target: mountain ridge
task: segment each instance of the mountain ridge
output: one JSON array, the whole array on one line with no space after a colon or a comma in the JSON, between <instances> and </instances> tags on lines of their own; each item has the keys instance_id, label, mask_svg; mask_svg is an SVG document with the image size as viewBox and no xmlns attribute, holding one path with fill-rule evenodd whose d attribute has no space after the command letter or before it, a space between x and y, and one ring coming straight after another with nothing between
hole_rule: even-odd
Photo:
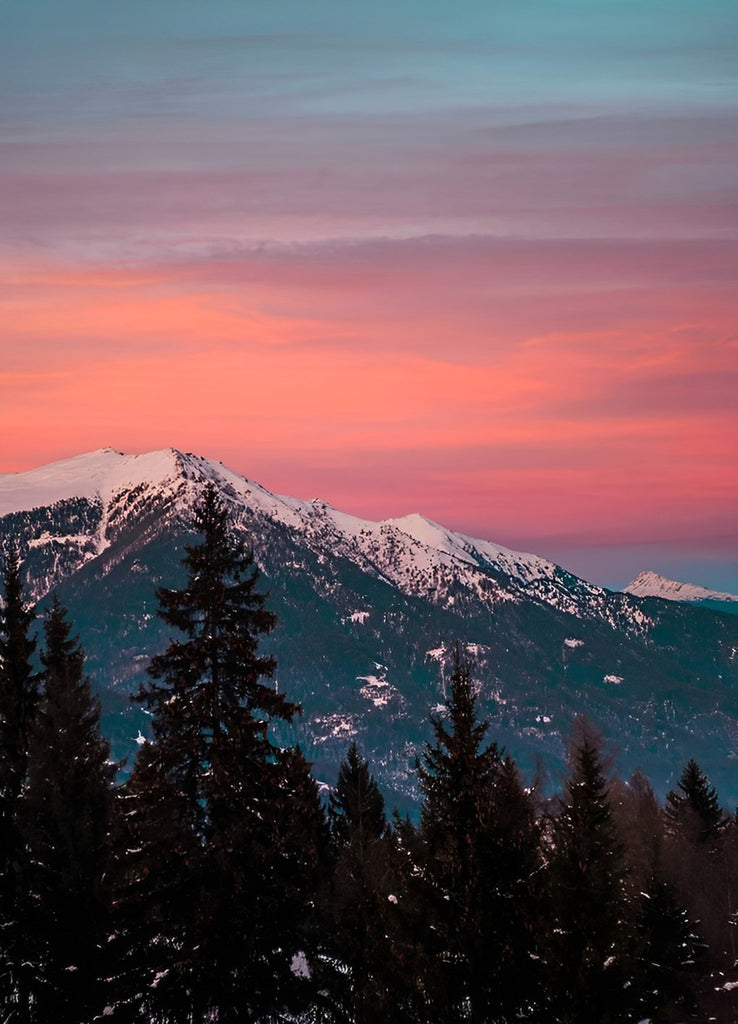
<instances>
[{"instance_id":1,"label":"mountain ridge","mask_svg":"<svg viewBox=\"0 0 738 1024\"><path fill-rule=\"evenodd\" d=\"M233 529L255 553L279 626L265 642L278 661L277 684L306 709L287 740L300 742L322 778L331 779L351 737L359 741L389 791L401 803L414 798L414 759L428 733L428 711L445 703L444 660L456 639L473 655L483 714L489 715L494 735L530 771L540 755L554 767L563 763L566 735L573 715L582 712L593 718L620 748L624 770L641 765L663 788L679 773L681 757L721 757L726 780L731 759L738 758L738 619L696 606L610 591L591 584L544 558L455 533L417 513L376 523L344 513L324 501L280 497L215 461L174 449L134 456L103 449L47 467L0 477L0 539L12 536L20 545L31 597L44 603L53 589L68 607L89 656L89 671L97 682L117 756L130 756L140 729L145 736L148 723L127 699L145 677L147 660L165 646L168 634L156 616L155 587L180 585L183 544L193 538L192 505L207 484L214 483L231 512Z\"/></svg>"},{"instance_id":2,"label":"mountain ridge","mask_svg":"<svg viewBox=\"0 0 738 1024\"><path fill-rule=\"evenodd\" d=\"M198 490L207 482L217 482L231 504L237 507L247 502L252 511L270 516L286 526L302 530L309 539L330 536L356 548L365 561L399 586L408 586L404 578L409 563L426 571L459 563L470 568L494 567L527 585L554 580L564 574L592 596L604 591L542 557L455 532L418 513L373 522L341 511L321 499L304 500L276 494L212 460L171 448L130 456L108 447L22 473L0 475L0 517L26 512L76 497L114 504L118 493L152 488L174 501L176 513L186 512ZM377 540L394 536L404 544L402 553L394 543L395 567L376 564ZM101 523L100 550L106 545L105 529L110 517Z\"/></svg>"}]
</instances>

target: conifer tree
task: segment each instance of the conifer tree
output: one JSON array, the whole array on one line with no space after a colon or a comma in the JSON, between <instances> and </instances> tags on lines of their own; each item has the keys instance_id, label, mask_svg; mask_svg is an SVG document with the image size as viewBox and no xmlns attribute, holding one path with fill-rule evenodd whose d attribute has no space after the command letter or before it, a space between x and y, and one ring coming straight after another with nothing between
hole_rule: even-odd
<instances>
[{"instance_id":1,"label":"conifer tree","mask_svg":"<svg viewBox=\"0 0 738 1024\"><path fill-rule=\"evenodd\" d=\"M704 957L705 947L692 922L686 909L678 900L675 888L659 874L652 877L644 890L638 894L636 903L634 955L633 960L635 991L638 997L637 1018L673 1013L677 1007L692 1013L697 1008L693 989L697 966Z\"/></svg>"},{"instance_id":2,"label":"conifer tree","mask_svg":"<svg viewBox=\"0 0 738 1024\"><path fill-rule=\"evenodd\" d=\"M579 734L573 742L570 755L571 769L560 811L553 824L553 852L550 867L550 883L554 917L548 961L551 967L550 985L552 1000L550 1020L570 1024L622 1024L631 1019L633 997L629 966L630 947L623 879L624 871L623 848L616 829L601 752L601 740L588 723L580 719L576 724Z\"/></svg>"},{"instance_id":3,"label":"conifer tree","mask_svg":"<svg viewBox=\"0 0 738 1024\"><path fill-rule=\"evenodd\" d=\"M24 926L28 888L27 861L19 819L20 800L27 779L29 735L38 702L38 679L31 662L36 644L30 633L35 617L33 609L25 603L21 578L20 556L17 547L11 543L4 552L3 583L3 600L0 609L0 1010L4 1015L15 1014L18 1020L30 1019L33 972L25 947L27 938Z\"/></svg>"},{"instance_id":4,"label":"conifer tree","mask_svg":"<svg viewBox=\"0 0 738 1024\"><path fill-rule=\"evenodd\" d=\"M35 612L24 600L21 577L20 558L17 547L10 544L6 550L3 579L4 587L4 599L0 613L0 748L2 752L0 763L0 797L11 802L17 799L25 782L28 762L28 736L39 698L38 676L33 669L31 661L37 642L30 635L30 630L35 618Z\"/></svg>"},{"instance_id":5,"label":"conifer tree","mask_svg":"<svg viewBox=\"0 0 738 1024\"><path fill-rule=\"evenodd\" d=\"M446 719L432 718L435 742L428 745L418 773L424 796L420 827L429 916L425 927L436 959L426 980L432 1020L443 1021L505 1021L526 1013L531 1019L535 1011L537 985L533 970L534 933L527 920L538 854L532 812L511 759L504 762L495 743L483 745L488 723L478 719L470 664L456 645Z\"/></svg>"},{"instance_id":6,"label":"conifer tree","mask_svg":"<svg viewBox=\"0 0 738 1024\"><path fill-rule=\"evenodd\" d=\"M675 789L669 792L666 799L665 812L668 827L672 833L686 840L709 844L713 843L727 824L727 819L720 807L716 791L698 764L694 759L690 759L685 766Z\"/></svg>"},{"instance_id":7,"label":"conifer tree","mask_svg":"<svg viewBox=\"0 0 738 1024\"><path fill-rule=\"evenodd\" d=\"M361 857L365 855L369 846L385 834L387 827L383 797L366 760L359 752L356 743L352 742L340 767L336 786L329 797L329 821L334 842L338 850L351 845L357 849Z\"/></svg>"},{"instance_id":8,"label":"conifer tree","mask_svg":"<svg viewBox=\"0 0 738 1024\"><path fill-rule=\"evenodd\" d=\"M110 761L110 747L99 731L100 706L84 673L84 652L72 634L65 610L56 597L44 620L45 647L41 654L43 694L29 737L29 778L22 819L30 861L31 910L25 925L35 944L35 1011L37 1019L69 1024L91 1019L98 1005L108 927L108 897L105 880L115 764Z\"/></svg>"},{"instance_id":9,"label":"conifer tree","mask_svg":"<svg viewBox=\"0 0 738 1024\"><path fill-rule=\"evenodd\" d=\"M697 762L691 758L685 766L675 789L667 795L664 811L666 832L665 867L669 882L674 886L679 902L686 907L692 920L699 922L699 931L705 945L704 955L699 962L699 976L696 988L701 1009L707 1016L728 1014L728 1006L715 1006L716 992L720 991L723 978L738 980L735 970L738 954L735 924L738 913L738 896L735 881L738 876L738 862L731 839L730 819L721 809L716 791ZM722 992L722 1002L733 1000L732 988Z\"/></svg>"},{"instance_id":10,"label":"conifer tree","mask_svg":"<svg viewBox=\"0 0 738 1024\"><path fill-rule=\"evenodd\" d=\"M284 934L280 899L298 898L294 891L277 890L292 866L274 850L283 812L285 765L267 734L271 719L290 721L299 708L261 680L273 673L275 659L258 654L259 637L272 630L276 621L256 587L259 574L252 557L230 532L226 507L211 484L194 512L201 541L185 546L186 585L180 589L159 589L160 616L181 635L150 663L151 680L136 697L152 713L153 743L143 747L127 791L128 842L139 862L139 875L124 867L120 913L128 922L127 982L134 981L123 1001L162 1020L188 1021L257 1019L271 999L270 1011L283 1010L293 990L292 962L300 936ZM150 896L152 909L140 922L130 911ZM173 850L178 852L179 868L169 875Z\"/></svg>"},{"instance_id":11,"label":"conifer tree","mask_svg":"<svg viewBox=\"0 0 738 1024\"><path fill-rule=\"evenodd\" d=\"M334 944L333 955L341 969L330 979L334 1002L347 1017L358 1024L368 1024L376 1020L396 1021L401 1001L393 971L392 943L397 926L397 897L391 865L389 836L383 798L367 762L352 742L340 767L337 784L329 799L329 819L334 851L334 867L330 894Z\"/></svg>"},{"instance_id":12,"label":"conifer tree","mask_svg":"<svg viewBox=\"0 0 738 1024\"><path fill-rule=\"evenodd\" d=\"M523 786L516 763L509 755L502 759L489 800L488 816L480 838L480 855L487 870L487 881L482 891L481 911L483 922L489 993L487 1019L496 1024L503 1024L521 1017L529 1021L546 1020L541 963L541 935L544 929L546 906L539 833L531 795Z\"/></svg>"},{"instance_id":13,"label":"conifer tree","mask_svg":"<svg viewBox=\"0 0 738 1024\"><path fill-rule=\"evenodd\" d=\"M696 965L704 955L704 946L686 909L679 901L675 887L668 880L664 862L665 842L663 813L650 783L641 769L636 769L626 785L615 780L610 791L618 833L623 842L627 867L626 892L631 904L631 983L628 987L637 995L637 1019L671 1013L678 1005L691 1011L695 1004L692 990Z\"/></svg>"},{"instance_id":14,"label":"conifer tree","mask_svg":"<svg viewBox=\"0 0 738 1024\"><path fill-rule=\"evenodd\" d=\"M270 929L272 936L270 948L274 950L288 949L290 953L289 972L285 972L281 952L274 957L273 977L283 986L278 1002L294 1011L304 1010L313 1004L324 1007L326 1002L322 989L319 967L325 959L329 923L325 914L325 897L329 888L331 862L329 829L319 789L311 773L311 765L297 747L280 750L277 756L278 798L273 803L273 839L267 853L260 899L264 900L266 892L271 914ZM267 1006L274 1004L273 992L267 984L264 1002Z\"/></svg>"}]
</instances>

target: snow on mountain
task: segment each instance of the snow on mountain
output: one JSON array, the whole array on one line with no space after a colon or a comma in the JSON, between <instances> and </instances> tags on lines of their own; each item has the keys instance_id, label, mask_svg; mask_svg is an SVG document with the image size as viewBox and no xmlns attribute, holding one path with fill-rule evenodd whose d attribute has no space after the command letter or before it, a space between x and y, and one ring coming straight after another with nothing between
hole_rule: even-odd
<instances>
[{"instance_id":1,"label":"snow on mountain","mask_svg":"<svg viewBox=\"0 0 738 1024\"><path fill-rule=\"evenodd\" d=\"M270 640L280 669L279 686L304 705L298 738L324 778L332 777L350 739L358 736L389 790L405 799L414 789L412 765L426 732L428 707L441 709L446 698L446 661L457 638L473 658L481 698L500 742L531 765L543 748L552 757L563 756L562 736L573 713L592 714L638 765L673 776L679 769L676 746L652 740L681 734L683 748L698 758L719 751L718 780L727 780L738 753L738 635L738 620L678 601L646 602L636 592L618 593L598 588L544 558L457 533L416 513L375 523L343 512L322 501L279 496L210 459L172 449L131 456L106 448L24 473L0 475L0 544L10 536L20 544L31 600L40 601L56 589L84 639L91 671L107 701L106 720L118 757L130 756L148 727L142 712L126 700L143 679L151 653L163 649L167 633L157 616L156 586L175 580L191 525L192 507L208 482L214 483L261 568L279 626Z\"/></svg>"},{"instance_id":2,"label":"snow on mountain","mask_svg":"<svg viewBox=\"0 0 738 1024\"><path fill-rule=\"evenodd\" d=\"M604 590L577 578L546 559L453 532L417 513L376 523L343 512L320 500L305 501L275 494L214 461L172 448L140 455L126 455L109 447L23 473L0 475L0 517L82 499L89 504L77 532L55 530L53 521L30 537L30 546L59 549L59 557L51 560L43 579L52 588L63 569L66 573L105 551L125 531L126 523L149 515L154 531L156 518L187 517L197 495L207 482L213 482L233 509L234 521L254 538L281 525L299 544L321 557L342 557L407 595L421 596L448 608L459 598L459 589L491 609L505 602L535 599L573 614L613 615ZM618 609L636 629L649 625L640 610L622 596Z\"/></svg>"},{"instance_id":3,"label":"snow on mountain","mask_svg":"<svg viewBox=\"0 0 738 1024\"><path fill-rule=\"evenodd\" d=\"M713 591L698 585L670 580L652 571L642 571L622 592L641 597L659 597L667 600L692 603L705 601L724 602L738 602L738 595Z\"/></svg>"}]
</instances>

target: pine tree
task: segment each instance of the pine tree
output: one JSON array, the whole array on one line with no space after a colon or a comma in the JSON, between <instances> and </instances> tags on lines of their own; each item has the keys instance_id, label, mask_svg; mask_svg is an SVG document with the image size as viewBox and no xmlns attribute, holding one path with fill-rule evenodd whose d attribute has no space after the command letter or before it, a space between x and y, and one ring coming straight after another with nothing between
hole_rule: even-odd
<instances>
[{"instance_id":1,"label":"pine tree","mask_svg":"<svg viewBox=\"0 0 738 1024\"><path fill-rule=\"evenodd\" d=\"M458 643L455 648L447 714L448 726L440 716L430 718L436 743L426 745L423 760L418 766L418 775L424 798L421 815L421 825L423 836L451 891L461 893L471 880L470 866L474 859L474 841L488 804L489 795L500 765L499 752L495 743L481 748L489 723L476 719L476 697L471 677L471 663L463 656Z\"/></svg>"},{"instance_id":2,"label":"pine tree","mask_svg":"<svg viewBox=\"0 0 738 1024\"><path fill-rule=\"evenodd\" d=\"M27 769L29 733L39 698L38 675L34 672L31 661L37 642L29 635L35 616L33 608L25 604L21 578L19 550L11 545L6 549L4 572L4 601L0 616L0 747L3 756L0 762L0 797L11 802L17 799L25 782Z\"/></svg>"},{"instance_id":3,"label":"pine tree","mask_svg":"<svg viewBox=\"0 0 738 1024\"><path fill-rule=\"evenodd\" d=\"M24 602L18 547L10 544L5 551L3 575L4 599L0 614L0 1009L5 1017L13 1013L19 1021L30 1019L31 1003L32 969L27 955L24 917L27 912L26 898L28 890L27 861L19 820L20 801L27 777L29 736L38 701L38 679L31 662L36 643L29 633L35 618L34 610Z\"/></svg>"},{"instance_id":4,"label":"pine tree","mask_svg":"<svg viewBox=\"0 0 738 1024\"><path fill-rule=\"evenodd\" d=\"M525 1012L530 1019L535 1011L537 984L533 969L534 934L528 917L538 857L532 811L511 759L504 761L495 743L483 746L489 723L478 720L470 664L456 645L446 719L431 719L436 741L426 747L423 763L417 767L424 798L421 814L420 835L423 841L423 871L427 884L427 932L436 960L426 981L432 1019L439 1021L505 1021Z\"/></svg>"},{"instance_id":5,"label":"pine tree","mask_svg":"<svg viewBox=\"0 0 738 1024\"><path fill-rule=\"evenodd\" d=\"M665 812L668 827L673 834L677 834L683 839L711 845L715 841L727 824L727 819L720 807L716 791L698 764L694 759L690 759L685 766L675 789L669 792L666 799Z\"/></svg>"},{"instance_id":6,"label":"pine tree","mask_svg":"<svg viewBox=\"0 0 738 1024\"><path fill-rule=\"evenodd\" d=\"M92 1018L98 1005L108 927L108 897L105 878L115 765L110 761L110 747L99 731L100 706L84 673L84 653L72 633L65 609L55 597L44 621L45 647L41 654L43 694L30 735L29 754L29 778L22 818L30 860L29 876L33 906L25 925L35 941L35 1012L39 1020L52 1019L61 1024L72 1024Z\"/></svg>"},{"instance_id":7,"label":"pine tree","mask_svg":"<svg viewBox=\"0 0 738 1024\"><path fill-rule=\"evenodd\" d=\"M181 989L189 971L187 959L192 953L185 947L185 937L192 924L199 895L202 849L188 821L188 801L151 743L146 743L140 748L133 773L118 795L120 811L114 818L113 848L114 862L113 940L110 951L113 964L105 1002L115 1010L114 1021L189 1022L189 996Z\"/></svg>"},{"instance_id":8,"label":"pine tree","mask_svg":"<svg viewBox=\"0 0 738 1024\"><path fill-rule=\"evenodd\" d=\"M658 1014L671 1013L679 1006L691 1013L697 1008L692 985L697 966L704 957L705 947L692 922L686 909L678 900L675 889L659 874L652 877L644 890L637 895L635 923L635 941L633 960L639 1020L645 1016L654 1017Z\"/></svg>"},{"instance_id":9,"label":"pine tree","mask_svg":"<svg viewBox=\"0 0 738 1024\"><path fill-rule=\"evenodd\" d=\"M339 850L348 846L355 846L360 856L364 856L370 844L382 838L388 828L384 807L384 800L374 777L370 773L368 763L359 752L356 743L352 742L340 767L336 786L329 797L329 821L334 842Z\"/></svg>"},{"instance_id":10,"label":"pine tree","mask_svg":"<svg viewBox=\"0 0 738 1024\"><path fill-rule=\"evenodd\" d=\"M257 653L259 638L273 629L276 621L256 587L259 574L252 557L229 531L227 510L213 486L208 487L194 514L201 541L185 546L186 585L181 589L159 589L160 617L183 635L152 660L149 670L152 682L142 687L137 699L151 711L154 741L143 748L126 793L127 840L139 868L123 865L120 914L127 927L126 977L135 984L120 1001L162 1020L190 1021L255 1019L271 999L270 1009L282 1009L293 991L292 938L284 934L279 900L292 898L288 892L276 893L273 879L284 880L285 861L274 848L283 815L285 764L267 735L271 719L290 721L299 708L262 681L274 672L274 659ZM137 920L132 908L144 909L143 920ZM170 873L174 850L180 866Z\"/></svg>"},{"instance_id":11,"label":"pine tree","mask_svg":"<svg viewBox=\"0 0 738 1024\"><path fill-rule=\"evenodd\" d=\"M544 929L545 897L539 830L530 793L523 786L516 763L509 755L502 759L489 800L488 815L480 837L480 856L487 873L486 883L482 889L480 910L483 922L484 950L480 954L480 971L487 959L487 1020L500 1024L520 1018L530 1021L546 1020L541 963L540 936Z\"/></svg>"},{"instance_id":12,"label":"pine tree","mask_svg":"<svg viewBox=\"0 0 738 1024\"><path fill-rule=\"evenodd\" d=\"M390 858L390 844L383 798L367 762L352 742L340 767L337 784L329 799L329 818L334 851L334 865L330 895L334 945L333 956L340 968L331 979L332 999L349 1020L364 1024L378 1020L395 1021L400 1001L393 973L392 939L395 931L397 898Z\"/></svg>"},{"instance_id":13,"label":"pine tree","mask_svg":"<svg viewBox=\"0 0 738 1024\"><path fill-rule=\"evenodd\" d=\"M272 802L272 843L266 853L260 897L268 900L272 957L272 975L281 990L278 1002L293 1012L304 1010L313 1004L325 1005L319 968L325 960L328 922L325 913L325 897L329 887L330 871L330 839L324 806L318 786L311 774L311 766L298 747L281 750L277 756L278 788L277 799ZM262 1002L267 1009L274 1006L273 991L267 983ZM284 950L289 957L289 971L285 972Z\"/></svg>"},{"instance_id":14,"label":"pine tree","mask_svg":"<svg viewBox=\"0 0 738 1024\"><path fill-rule=\"evenodd\" d=\"M265 597L256 590L259 574L251 554L245 551L229 532L227 510L212 484L195 510L195 527L203 536L202 543L187 545L183 563L189 574L184 589L158 589L159 617L186 636L185 640L172 640L164 653L153 658L148 672L154 682L142 687L136 699L153 714L154 735L158 749L167 748L170 770L180 773L184 791L191 796L193 814L200 819L197 826L205 839L210 824L200 801L207 787L218 788L219 758L230 755L229 737L238 733L265 754L272 751L266 728L271 717L291 721L298 707L261 680L274 674L275 658L257 654L259 637L275 628L276 616L265 608Z\"/></svg>"},{"instance_id":15,"label":"pine tree","mask_svg":"<svg viewBox=\"0 0 738 1024\"><path fill-rule=\"evenodd\" d=\"M715 994L721 987L722 980L734 971L738 949L735 936L735 924L738 907L735 880L738 862L732 849L730 820L721 809L716 791L697 762L691 758L685 766L675 789L667 795L664 811L666 833L665 854L665 867L668 880L674 887L678 901L686 907L692 920L699 922L699 930L705 944L705 954L699 962L699 977L696 985L699 1003L705 1015L725 1014L729 1008L714 1006ZM733 998L729 990L722 993L722 1001Z\"/></svg>"},{"instance_id":16,"label":"pine tree","mask_svg":"<svg viewBox=\"0 0 738 1024\"><path fill-rule=\"evenodd\" d=\"M632 1019L629 968L630 947L624 886L623 848L616 829L601 752L601 740L587 723L580 720L577 724L579 735L572 745L570 757L571 769L559 815L553 823L553 851L550 866L550 884L554 916L548 960L551 967L550 985L552 1001L550 1020L570 1024L621 1024Z\"/></svg>"},{"instance_id":17,"label":"pine tree","mask_svg":"<svg viewBox=\"0 0 738 1024\"><path fill-rule=\"evenodd\" d=\"M691 1012L695 1004L692 990L696 964L704 957L704 946L686 909L679 901L676 890L668 881L664 862L665 842L663 814L649 781L640 769L635 769L627 785L615 782L610 790L619 834L623 841L627 866L626 889L632 910L631 975L629 989L636 997L637 1019L671 1013L678 1005Z\"/></svg>"}]
</instances>

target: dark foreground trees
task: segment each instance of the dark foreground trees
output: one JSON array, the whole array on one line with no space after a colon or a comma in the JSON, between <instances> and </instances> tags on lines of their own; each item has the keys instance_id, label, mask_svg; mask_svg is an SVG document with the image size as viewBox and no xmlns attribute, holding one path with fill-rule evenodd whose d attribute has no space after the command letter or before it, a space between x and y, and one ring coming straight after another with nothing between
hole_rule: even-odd
<instances>
[{"instance_id":1,"label":"dark foreground trees","mask_svg":"<svg viewBox=\"0 0 738 1024\"><path fill-rule=\"evenodd\" d=\"M738 934L738 824L734 815L727 814L721 809L715 789L697 762L691 758L686 764L675 787L667 796L665 805L664 872L679 901L689 909L691 919L697 922L702 943L701 956L697 965L695 984L700 1005L707 1014L721 1020L738 1018Z\"/></svg>"},{"instance_id":2,"label":"dark foreground trees","mask_svg":"<svg viewBox=\"0 0 738 1024\"><path fill-rule=\"evenodd\" d=\"M446 716L432 719L435 741L427 746L418 773L424 796L419 833L419 866L423 882L420 913L427 954L424 982L429 1020L440 1021L502 1022L522 1017L533 1019L540 1009L540 997L536 931L539 854L538 838L531 803L523 790L513 761L503 758L495 743L484 744L489 722L477 718L477 703L470 663L457 644L454 654Z\"/></svg>"},{"instance_id":3,"label":"dark foreground trees","mask_svg":"<svg viewBox=\"0 0 738 1024\"><path fill-rule=\"evenodd\" d=\"M553 847L549 865L549 885L553 913L549 939L549 986L552 1003L552 1019L570 1024L618 1024L632 1019L630 1011L633 1007L633 982L630 972L625 894L623 849L613 816L601 753L601 741L586 722L579 722L579 736L572 740L570 757L571 771L558 815L553 820Z\"/></svg>"},{"instance_id":4,"label":"dark foreground trees","mask_svg":"<svg viewBox=\"0 0 738 1024\"><path fill-rule=\"evenodd\" d=\"M331 833L332 863L327 920L331 935L331 955L335 966L327 978L331 1004L336 1013L358 1024L369 1024L377 1020L392 1022L406 1019L407 1008L404 993L408 980L403 971L404 959L400 936L399 882L392 854L393 845L380 790L356 744L352 743L340 768L336 787L330 795L328 813Z\"/></svg>"},{"instance_id":5,"label":"dark foreground trees","mask_svg":"<svg viewBox=\"0 0 738 1024\"><path fill-rule=\"evenodd\" d=\"M107 970L106 953L109 930L109 893L106 879L109 862L109 833L112 809L112 785L117 766L111 762L109 745L99 732L100 705L84 673L84 655L62 605L55 597L44 621L45 648L41 651L43 695L30 731L28 780L21 821L26 847L30 904L23 924L35 969L34 992L34 1020L72 1024L92 1018L102 997L102 980Z\"/></svg>"},{"instance_id":6,"label":"dark foreground trees","mask_svg":"<svg viewBox=\"0 0 738 1024\"><path fill-rule=\"evenodd\" d=\"M29 735L38 700L38 678L31 661L36 644L30 633L35 611L25 603L22 587L19 551L10 544L2 554L2 604L0 608L0 1018L27 1014L35 973L26 951L26 934L23 924L28 905L27 859L20 821L23 790L27 779Z\"/></svg>"},{"instance_id":7,"label":"dark foreground trees","mask_svg":"<svg viewBox=\"0 0 738 1024\"><path fill-rule=\"evenodd\" d=\"M320 842L319 806L312 781L298 756L279 753L267 735L271 719L290 721L299 709L268 683L275 660L258 652L258 642L276 623L257 587L258 571L250 555L229 531L227 509L211 486L194 513L201 541L186 546L187 583L182 589L159 590L160 616L177 632L164 653L151 660L150 682L137 697L152 714L154 742L144 746L124 796L124 843L131 857L121 859L122 881L119 903L122 965L116 1007L122 1017L182 1022L254 1020L294 1007L309 969L303 969L306 917L295 912L295 903L307 904L315 886Z\"/></svg>"},{"instance_id":8,"label":"dark foreground trees","mask_svg":"<svg viewBox=\"0 0 738 1024\"><path fill-rule=\"evenodd\" d=\"M41 672L35 672L31 660L36 643L30 632L35 616L23 599L18 552L13 548L6 557L4 599L0 637L0 1006L3 1020L40 1024L51 1019L62 1024L91 1020L100 1007L109 922L106 877L114 766L109 759L109 747L99 731L99 705L84 674L84 655L62 605L55 598L44 620L44 646L40 654Z\"/></svg>"}]
</instances>

